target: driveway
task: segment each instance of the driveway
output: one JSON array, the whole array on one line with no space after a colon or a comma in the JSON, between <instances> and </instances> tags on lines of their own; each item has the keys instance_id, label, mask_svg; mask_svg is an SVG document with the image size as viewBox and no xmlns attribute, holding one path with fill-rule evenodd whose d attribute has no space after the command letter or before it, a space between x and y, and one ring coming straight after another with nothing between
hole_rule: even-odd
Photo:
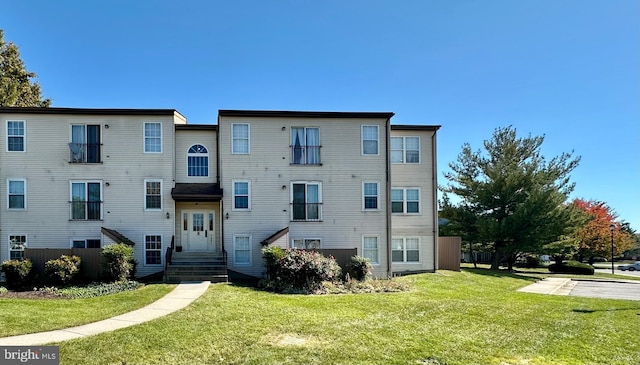
<instances>
[{"instance_id":1,"label":"driveway","mask_svg":"<svg viewBox=\"0 0 640 365\"><path fill-rule=\"evenodd\" d=\"M598 298L615 299L636 300L640 301L640 281L622 280L575 279L561 278L550 277L520 289L518 291L531 293L557 295L566 295Z\"/></svg>"}]
</instances>

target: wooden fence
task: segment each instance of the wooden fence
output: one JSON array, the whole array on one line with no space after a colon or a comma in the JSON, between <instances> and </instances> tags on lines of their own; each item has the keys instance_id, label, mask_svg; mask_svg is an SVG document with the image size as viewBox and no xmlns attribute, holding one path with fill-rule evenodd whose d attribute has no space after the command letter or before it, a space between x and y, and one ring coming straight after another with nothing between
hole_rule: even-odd
<instances>
[{"instance_id":1,"label":"wooden fence","mask_svg":"<svg viewBox=\"0 0 640 365\"><path fill-rule=\"evenodd\" d=\"M461 237L438 237L438 269L447 270L460 271L461 251Z\"/></svg>"},{"instance_id":2,"label":"wooden fence","mask_svg":"<svg viewBox=\"0 0 640 365\"><path fill-rule=\"evenodd\" d=\"M333 256L337 262L344 271L349 263L351 258L352 257L357 255L357 248L351 249L320 249L314 250L327 257L329 256Z\"/></svg>"},{"instance_id":3,"label":"wooden fence","mask_svg":"<svg viewBox=\"0 0 640 365\"><path fill-rule=\"evenodd\" d=\"M92 280L98 280L102 278L103 268L103 259L101 254L102 248L81 248L59 249L53 249L25 248L24 254L25 258L29 258L33 263L33 271L40 277L44 277L44 266L47 261L58 258L62 255L75 255L81 258L80 276L85 279Z\"/></svg>"}]
</instances>

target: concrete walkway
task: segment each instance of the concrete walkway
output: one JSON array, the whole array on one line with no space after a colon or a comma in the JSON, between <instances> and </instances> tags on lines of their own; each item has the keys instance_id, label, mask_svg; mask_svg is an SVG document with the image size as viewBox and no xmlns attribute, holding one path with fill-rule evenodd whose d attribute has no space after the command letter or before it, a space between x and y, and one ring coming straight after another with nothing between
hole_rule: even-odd
<instances>
[{"instance_id":1,"label":"concrete walkway","mask_svg":"<svg viewBox=\"0 0 640 365\"><path fill-rule=\"evenodd\" d=\"M206 291L210 283L208 280L201 282L184 282L180 284L172 291L155 302L137 310L108 319L88 324L65 329L22 335L0 338L0 346L26 346L41 345L49 343L55 343L68 340L90 336L97 334L116 330L140 324L151 320L156 319L177 311L189 305Z\"/></svg>"},{"instance_id":2,"label":"concrete walkway","mask_svg":"<svg viewBox=\"0 0 640 365\"><path fill-rule=\"evenodd\" d=\"M613 299L636 300L640 300L640 281L613 279L596 279L582 278L578 279L562 278L555 278L549 277L527 286L518 290L520 292L555 295L566 295L588 297Z\"/></svg>"}]
</instances>

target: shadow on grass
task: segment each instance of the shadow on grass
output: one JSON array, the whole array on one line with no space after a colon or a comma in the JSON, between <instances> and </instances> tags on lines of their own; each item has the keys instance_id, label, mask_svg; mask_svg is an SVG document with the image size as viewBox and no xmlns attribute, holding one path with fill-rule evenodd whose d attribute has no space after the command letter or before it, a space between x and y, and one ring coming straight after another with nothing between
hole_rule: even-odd
<instances>
[{"instance_id":1,"label":"shadow on grass","mask_svg":"<svg viewBox=\"0 0 640 365\"><path fill-rule=\"evenodd\" d=\"M494 270L479 268L462 268L461 271L482 275L494 277L505 277L517 279L534 282L540 280L540 278L536 276L531 276L526 273L511 272L504 270Z\"/></svg>"},{"instance_id":2,"label":"shadow on grass","mask_svg":"<svg viewBox=\"0 0 640 365\"><path fill-rule=\"evenodd\" d=\"M638 307L621 308L609 309L573 309L572 312L579 313L586 313L586 314L598 312L603 312L624 311L631 311L640 310L640 306L636 306Z\"/></svg>"}]
</instances>

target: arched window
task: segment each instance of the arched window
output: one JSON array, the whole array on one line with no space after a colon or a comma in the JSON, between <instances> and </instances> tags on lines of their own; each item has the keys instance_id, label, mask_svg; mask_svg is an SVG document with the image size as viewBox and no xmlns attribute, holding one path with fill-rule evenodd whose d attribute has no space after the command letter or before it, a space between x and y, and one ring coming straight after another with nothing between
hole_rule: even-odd
<instances>
[{"instance_id":1,"label":"arched window","mask_svg":"<svg viewBox=\"0 0 640 365\"><path fill-rule=\"evenodd\" d=\"M197 144L190 147L188 151L188 176L203 177L207 177L209 169L209 159L208 150L203 145Z\"/></svg>"}]
</instances>

